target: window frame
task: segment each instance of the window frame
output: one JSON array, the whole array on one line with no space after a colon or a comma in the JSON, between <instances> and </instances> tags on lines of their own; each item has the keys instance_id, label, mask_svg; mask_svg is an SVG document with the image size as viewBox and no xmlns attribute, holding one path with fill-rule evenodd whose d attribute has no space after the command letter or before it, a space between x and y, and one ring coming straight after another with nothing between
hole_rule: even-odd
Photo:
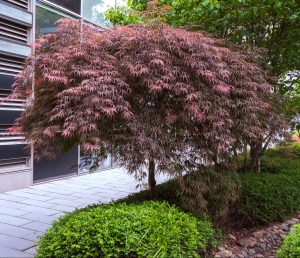
<instances>
[{"instance_id":1,"label":"window frame","mask_svg":"<svg viewBox=\"0 0 300 258\"><path fill-rule=\"evenodd\" d=\"M83 1L85 0L81 0L81 13L79 14L76 13L63 7L53 3L47 0L37 0L36 3L36 7L40 3L58 10L62 12L71 15L69 16L73 16L81 20L81 23L86 22L89 24L96 26L104 30L108 29L108 28L100 24L94 22L87 18L83 17Z\"/></svg>"}]
</instances>

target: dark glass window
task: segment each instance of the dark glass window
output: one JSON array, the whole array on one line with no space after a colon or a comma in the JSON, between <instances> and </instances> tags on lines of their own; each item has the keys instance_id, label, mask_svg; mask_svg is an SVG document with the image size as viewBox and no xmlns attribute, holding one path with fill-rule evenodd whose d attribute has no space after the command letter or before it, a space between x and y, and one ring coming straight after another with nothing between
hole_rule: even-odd
<instances>
[{"instance_id":1,"label":"dark glass window","mask_svg":"<svg viewBox=\"0 0 300 258\"><path fill-rule=\"evenodd\" d=\"M75 17L73 17L64 13L54 9L42 4L38 4L36 7L36 38L45 34L52 33L56 31L56 27L57 27L56 23L59 19L64 17L73 18Z\"/></svg>"},{"instance_id":2,"label":"dark glass window","mask_svg":"<svg viewBox=\"0 0 300 258\"><path fill-rule=\"evenodd\" d=\"M81 12L81 0L48 0L53 3L69 10L75 13L80 14ZM82 0L84 1L86 0Z\"/></svg>"},{"instance_id":3,"label":"dark glass window","mask_svg":"<svg viewBox=\"0 0 300 258\"><path fill-rule=\"evenodd\" d=\"M29 151L26 150L26 145L22 144L24 145L4 145L0 146L0 160L3 159L12 159L16 158L25 157L30 155Z\"/></svg>"},{"instance_id":4,"label":"dark glass window","mask_svg":"<svg viewBox=\"0 0 300 258\"><path fill-rule=\"evenodd\" d=\"M3 168L4 170L11 167L14 168L18 167L25 168L29 165L30 155L30 151L26 149L26 145L21 144L23 145L4 145L0 146L0 172L3 172ZM1 131L0 129L0 133L1 135Z\"/></svg>"},{"instance_id":5,"label":"dark glass window","mask_svg":"<svg viewBox=\"0 0 300 258\"><path fill-rule=\"evenodd\" d=\"M0 85L0 89L11 90L12 88L12 87L14 80L14 76L10 75L2 74L0 74L0 80L1 84Z\"/></svg>"}]
</instances>

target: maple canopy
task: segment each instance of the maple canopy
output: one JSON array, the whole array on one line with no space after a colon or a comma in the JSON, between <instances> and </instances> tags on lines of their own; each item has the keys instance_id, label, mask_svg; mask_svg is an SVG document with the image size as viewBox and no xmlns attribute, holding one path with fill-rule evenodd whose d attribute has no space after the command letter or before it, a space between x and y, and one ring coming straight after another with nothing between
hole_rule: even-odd
<instances>
[{"instance_id":1,"label":"maple canopy","mask_svg":"<svg viewBox=\"0 0 300 258\"><path fill-rule=\"evenodd\" d=\"M111 150L119 162L132 172L139 172L151 161L152 167L158 170L176 171L188 161L210 162L225 159L234 146L242 139L249 142L261 137L264 132L261 121L272 111L271 85L267 81L267 74L259 65L256 56L245 48L241 48L202 32L193 32L164 25L145 25L123 26L100 32L94 28L86 26L82 29L76 21L64 19L59 22L57 32L42 37L35 44L36 54L29 58L23 72L16 78L14 96L21 97L28 96L32 83L32 74L34 69L34 97L18 123L28 139L33 143L38 156L52 156L76 144L81 144L85 152Z\"/></svg>"}]
</instances>

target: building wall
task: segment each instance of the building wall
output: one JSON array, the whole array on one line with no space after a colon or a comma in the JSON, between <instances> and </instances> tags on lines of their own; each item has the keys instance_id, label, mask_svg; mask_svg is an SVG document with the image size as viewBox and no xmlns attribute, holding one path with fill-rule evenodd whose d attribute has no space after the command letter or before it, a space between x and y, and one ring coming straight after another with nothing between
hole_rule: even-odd
<instances>
[{"instance_id":1,"label":"building wall","mask_svg":"<svg viewBox=\"0 0 300 258\"><path fill-rule=\"evenodd\" d=\"M0 178L0 193L12 190L21 189L32 185L32 169L27 169L29 170L13 171L6 173L1 173Z\"/></svg>"},{"instance_id":2,"label":"building wall","mask_svg":"<svg viewBox=\"0 0 300 258\"><path fill-rule=\"evenodd\" d=\"M14 78L21 70L25 59L31 54L32 50L30 44L33 38L33 25L32 2L28 1L6 0L7 1L0 0L0 22L1 26L0 35L0 101L4 101L0 106L0 192L22 188L31 185L33 176L31 158L31 149L26 147L27 145L23 135L8 133L7 130L15 121L15 120L25 108L26 100L9 100L4 98L11 93Z\"/></svg>"},{"instance_id":3,"label":"building wall","mask_svg":"<svg viewBox=\"0 0 300 258\"><path fill-rule=\"evenodd\" d=\"M6 130L14 124L15 120L25 108L26 100L9 100L4 98L11 93L14 78L22 69L22 65L27 57L32 54L34 50L30 45L35 39L47 33L51 33L56 30L56 26L55 22L62 17L66 17L80 21L82 23L98 26L100 30L110 25L104 18L104 13L108 3L115 7L115 2L110 0L4 0L0 0L0 23L1 27L0 34L0 101L5 100L0 106L0 192L26 187L31 185L35 182L51 179L78 173L88 171L88 166L83 165L79 166L80 160L85 157L80 157L79 147L75 146L66 153L53 160L44 159L39 161L34 160L33 153L33 149L29 147L23 135L10 133ZM111 157L106 160L101 162L101 167L106 168L112 166Z\"/></svg>"}]
</instances>

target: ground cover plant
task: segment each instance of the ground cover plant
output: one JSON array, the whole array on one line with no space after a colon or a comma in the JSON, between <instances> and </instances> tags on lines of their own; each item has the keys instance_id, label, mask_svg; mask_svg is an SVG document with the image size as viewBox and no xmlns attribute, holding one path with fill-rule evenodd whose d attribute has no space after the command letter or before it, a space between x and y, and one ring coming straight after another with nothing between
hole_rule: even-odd
<instances>
[{"instance_id":1,"label":"ground cover plant","mask_svg":"<svg viewBox=\"0 0 300 258\"><path fill-rule=\"evenodd\" d=\"M200 220L190 214L185 213L165 202L157 202L149 201L142 204L135 204L115 203L90 207L68 214L53 224L53 225L38 242L38 253L36 257L41 258L53 257L58 258L82 257L167 257L179 258L189 257L197 257L213 243L214 231L209 220Z\"/></svg>"},{"instance_id":2,"label":"ground cover plant","mask_svg":"<svg viewBox=\"0 0 300 258\"><path fill-rule=\"evenodd\" d=\"M300 224L296 224L298 225L294 225L293 228L289 234L289 235L286 236L283 241L283 244L277 252L277 258L296 258L300 257Z\"/></svg>"}]
</instances>

